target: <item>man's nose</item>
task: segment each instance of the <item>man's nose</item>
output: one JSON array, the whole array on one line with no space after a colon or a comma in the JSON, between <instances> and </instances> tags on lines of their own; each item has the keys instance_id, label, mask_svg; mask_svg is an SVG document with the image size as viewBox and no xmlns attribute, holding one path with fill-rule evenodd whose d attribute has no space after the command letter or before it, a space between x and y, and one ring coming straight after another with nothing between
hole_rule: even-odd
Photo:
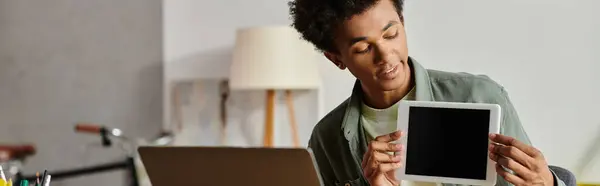
<instances>
[{"instance_id":1,"label":"man's nose","mask_svg":"<svg viewBox=\"0 0 600 186\"><path fill-rule=\"evenodd\" d=\"M374 44L375 55L374 56L374 63L380 65L378 64L382 64L388 62L389 58L392 55L391 48L384 42L381 41Z\"/></svg>"}]
</instances>

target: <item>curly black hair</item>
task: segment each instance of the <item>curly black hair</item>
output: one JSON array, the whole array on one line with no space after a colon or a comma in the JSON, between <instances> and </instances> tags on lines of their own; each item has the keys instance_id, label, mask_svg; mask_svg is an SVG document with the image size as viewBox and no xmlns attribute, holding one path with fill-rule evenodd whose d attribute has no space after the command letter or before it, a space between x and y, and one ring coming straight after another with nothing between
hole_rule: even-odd
<instances>
[{"instance_id":1,"label":"curly black hair","mask_svg":"<svg viewBox=\"0 0 600 186\"><path fill-rule=\"evenodd\" d=\"M335 29L346 20L355 15L361 14L376 4L379 0L293 0L288 3L290 10L290 15L293 21L292 25L301 35L303 39L308 41L314 45L319 51L337 51L333 43ZM400 17L402 13L404 0L392 0Z\"/></svg>"}]
</instances>

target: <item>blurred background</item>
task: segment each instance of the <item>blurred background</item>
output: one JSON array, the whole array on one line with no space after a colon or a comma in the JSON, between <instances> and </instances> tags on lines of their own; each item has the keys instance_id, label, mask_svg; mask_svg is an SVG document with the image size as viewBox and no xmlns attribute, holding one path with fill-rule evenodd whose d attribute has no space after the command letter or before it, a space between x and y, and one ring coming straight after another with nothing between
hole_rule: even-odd
<instances>
[{"instance_id":1,"label":"blurred background","mask_svg":"<svg viewBox=\"0 0 600 186\"><path fill-rule=\"evenodd\" d=\"M290 25L287 0L225 0L215 1L193 0L51 0L0 0L0 145L33 144L36 152L23 163L22 170L26 176L45 169L58 170L90 166L125 159L125 153L117 147L101 147L101 137L74 132L75 123L85 122L120 129L125 134L137 139L153 139L162 132L169 132L175 135L171 145L216 146L263 146L265 122L265 90L238 90L225 88L229 78L236 51L236 36L242 28ZM517 0L495 1L465 0L406 0L405 15L410 55L427 68L487 75L506 87L532 143L541 150L550 164L566 168L574 172L581 183L600 183L600 78L600 12L594 11L600 4L598 0ZM317 54L313 70L319 77L310 88L293 89L291 97L283 91L275 91L272 145L278 147L306 146L313 127L317 121L349 96L355 80L349 72L339 70L322 56ZM126 185L128 176L124 169L51 182L60 186L91 185ZM284 86L265 89L291 89Z\"/></svg>"}]
</instances>

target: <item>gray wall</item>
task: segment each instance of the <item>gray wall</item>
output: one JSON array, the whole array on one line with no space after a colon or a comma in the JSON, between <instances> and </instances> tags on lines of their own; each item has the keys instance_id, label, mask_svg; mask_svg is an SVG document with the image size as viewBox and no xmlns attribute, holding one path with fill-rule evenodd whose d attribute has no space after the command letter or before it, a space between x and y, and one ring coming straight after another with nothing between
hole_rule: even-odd
<instances>
[{"instance_id":1,"label":"gray wall","mask_svg":"<svg viewBox=\"0 0 600 186\"><path fill-rule=\"evenodd\" d=\"M157 133L161 125L161 100L162 96L161 73L162 45L161 0L61 0L45 1L23 0L0 0L0 143L35 143L39 152L25 165L26 172L31 173L47 168L56 169L75 167L110 161L121 157L120 151L103 149L89 144L96 144L100 141L94 137L73 133L73 123L80 121L94 122L121 128L130 134L142 137L150 137ZM53 185L123 185L124 172L115 172L65 181L55 181Z\"/></svg>"}]
</instances>

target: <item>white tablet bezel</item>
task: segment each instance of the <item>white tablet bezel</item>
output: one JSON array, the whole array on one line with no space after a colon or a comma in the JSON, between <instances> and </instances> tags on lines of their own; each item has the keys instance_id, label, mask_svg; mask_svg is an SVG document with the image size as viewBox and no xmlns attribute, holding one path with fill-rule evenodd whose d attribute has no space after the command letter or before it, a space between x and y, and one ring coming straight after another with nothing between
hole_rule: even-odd
<instances>
[{"instance_id":1,"label":"white tablet bezel","mask_svg":"<svg viewBox=\"0 0 600 186\"><path fill-rule=\"evenodd\" d=\"M405 131L405 135L400 138L400 143L405 145L405 149L408 149L407 142L408 136L410 136L410 131L408 131L409 111L411 107L445 108L474 109L485 110L489 110L490 112L489 133L499 133L500 129L501 115L501 110L500 106L496 104L474 103L439 102L421 101L401 101L398 110L398 122L397 126L399 130ZM485 180L468 179L430 176L415 175L405 174L405 166L397 170L396 177L400 180L407 180L440 183L448 183L472 185L495 185L497 177L495 169L495 163L489 158L487 158L487 172ZM402 151L402 157L405 157L402 161L402 165L406 165L406 150ZM489 151L487 155L489 156Z\"/></svg>"}]
</instances>

